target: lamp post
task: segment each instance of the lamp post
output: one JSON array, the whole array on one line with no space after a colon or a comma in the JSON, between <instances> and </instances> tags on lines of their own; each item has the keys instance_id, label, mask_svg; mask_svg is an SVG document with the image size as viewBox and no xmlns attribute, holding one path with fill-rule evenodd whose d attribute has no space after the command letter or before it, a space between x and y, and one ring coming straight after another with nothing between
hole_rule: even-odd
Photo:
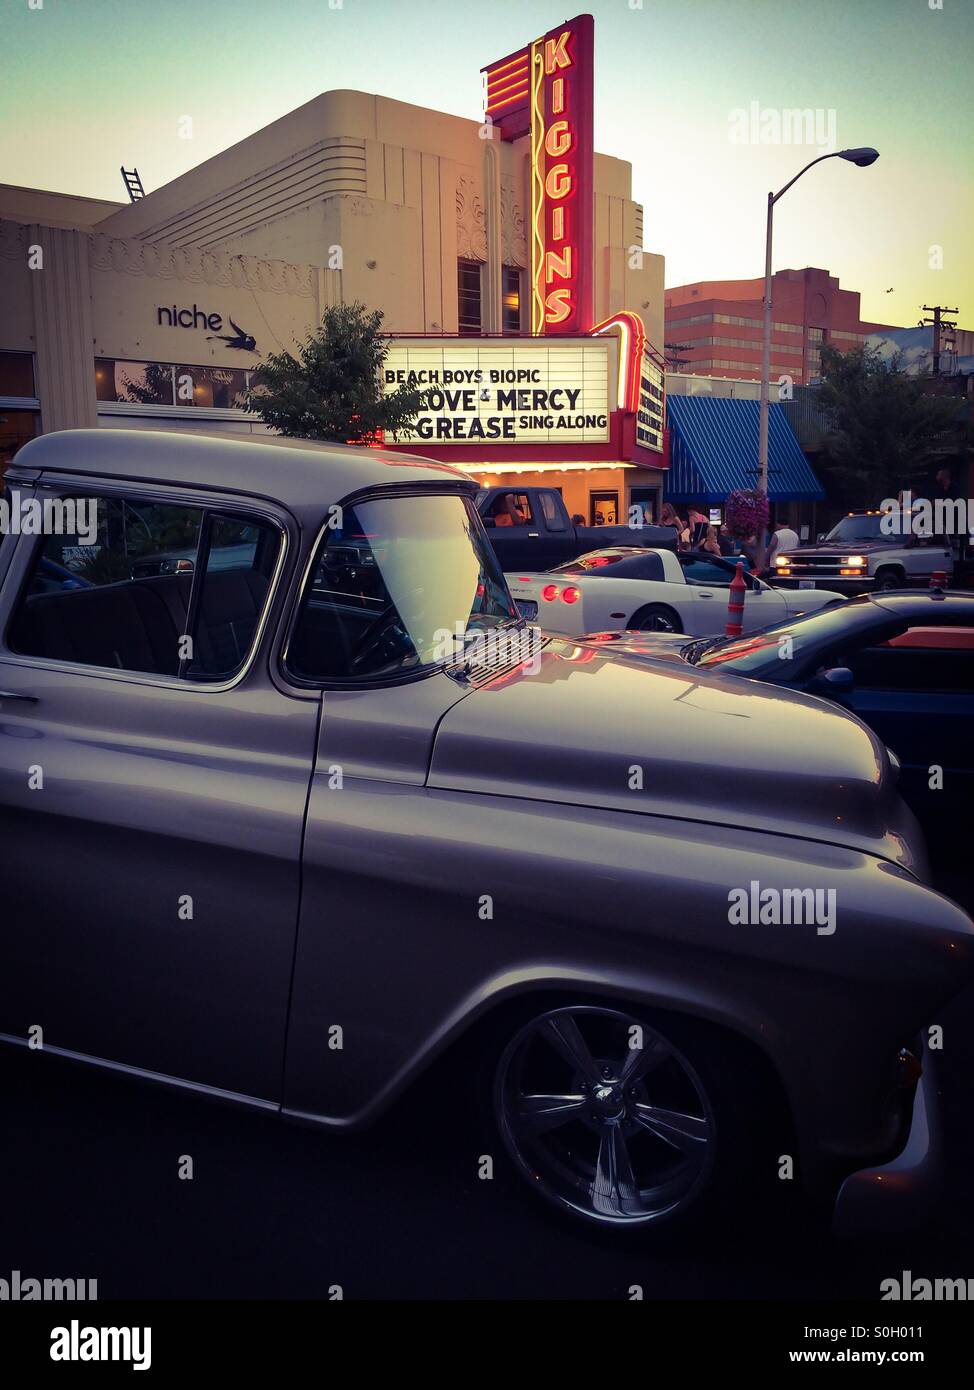
<instances>
[{"instance_id":1,"label":"lamp post","mask_svg":"<svg viewBox=\"0 0 974 1390\"><path fill-rule=\"evenodd\" d=\"M879 156L878 151L870 147L862 147L833 152L818 157L805 166L778 193L768 193L763 314L762 364L761 379L759 425L758 491L766 495L768 488L768 438L772 309L772 243L774 206L802 175L815 165L827 159L837 157L863 167L871 165ZM763 539L757 538L756 570L763 569L765 554Z\"/></svg>"}]
</instances>

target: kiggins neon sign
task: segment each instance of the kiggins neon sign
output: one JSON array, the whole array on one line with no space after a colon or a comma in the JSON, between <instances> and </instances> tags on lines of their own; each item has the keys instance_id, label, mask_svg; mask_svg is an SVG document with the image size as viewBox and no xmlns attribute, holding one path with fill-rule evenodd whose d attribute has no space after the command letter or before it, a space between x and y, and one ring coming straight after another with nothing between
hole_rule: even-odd
<instances>
[{"instance_id":1,"label":"kiggins neon sign","mask_svg":"<svg viewBox=\"0 0 974 1390\"><path fill-rule=\"evenodd\" d=\"M530 104L532 163L531 188L532 333L570 335L589 332L593 319L593 17L582 15L535 41L530 48Z\"/></svg>"}]
</instances>

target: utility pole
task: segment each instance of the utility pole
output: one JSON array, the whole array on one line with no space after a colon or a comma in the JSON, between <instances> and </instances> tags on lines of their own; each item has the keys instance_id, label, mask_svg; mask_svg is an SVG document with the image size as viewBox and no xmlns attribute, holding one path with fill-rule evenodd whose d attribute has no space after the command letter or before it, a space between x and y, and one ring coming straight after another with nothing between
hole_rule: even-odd
<instances>
[{"instance_id":1,"label":"utility pole","mask_svg":"<svg viewBox=\"0 0 974 1390\"><path fill-rule=\"evenodd\" d=\"M664 349L666 356L665 361L670 370L680 372L689 360L681 355L695 345L689 343L682 343L664 342Z\"/></svg>"},{"instance_id":2,"label":"utility pole","mask_svg":"<svg viewBox=\"0 0 974 1390\"><path fill-rule=\"evenodd\" d=\"M919 326L924 327L931 326L933 331L932 373L936 376L940 374L940 366L942 335L942 329L955 330L957 325L956 320L952 322L944 318L945 315L955 315L959 312L958 308L949 308L945 306L929 306L925 305L921 307L924 313L934 317L921 320Z\"/></svg>"}]
</instances>

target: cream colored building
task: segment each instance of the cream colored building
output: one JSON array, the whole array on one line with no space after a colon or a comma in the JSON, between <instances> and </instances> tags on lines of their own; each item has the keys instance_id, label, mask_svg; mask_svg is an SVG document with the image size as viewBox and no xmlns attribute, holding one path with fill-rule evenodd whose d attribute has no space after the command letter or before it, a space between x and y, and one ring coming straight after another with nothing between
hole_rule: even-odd
<instances>
[{"instance_id":1,"label":"cream colored building","mask_svg":"<svg viewBox=\"0 0 974 1390\"><path fill-rule=\"evenodd\" d=\"M261 422L240 409L241 394L264 353L289 348L315 328L326 305L358 299L383 311L388 332L413 338L527 333L529 138L504 143L479 123L358 91L334 91L322 95L136 202L114 203L28 189L0 186L0 441L6 457L31 433L77 426L133 426L261 431ZM642 208L632 200L630 165L596 153L594 290L597 323L625 309L641 316L650 345L663 346L663 259L642 250ZM580 510L584 491L618 484L623 466L644 485L659 483L658 470L620 459L582 479L566 475L566 502Z\"/></svg>"}]
</instances>

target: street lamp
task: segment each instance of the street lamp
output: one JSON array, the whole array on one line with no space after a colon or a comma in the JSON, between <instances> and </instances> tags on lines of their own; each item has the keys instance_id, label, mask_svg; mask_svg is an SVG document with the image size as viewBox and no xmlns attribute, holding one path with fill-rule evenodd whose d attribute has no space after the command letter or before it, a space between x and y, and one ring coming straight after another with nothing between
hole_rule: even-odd
<instances>
[{"instance_id":1,"label":"street lamp","mask_svg":"<svg viewBox=\"0 0 974 1390\"><path fill-rule=\"evenodd\" d=\"M774 205L808 169L827 159L837 157L865 168L878 160L879 152L869 146L833 152L818 157L805 166L778 193L768 193L763 318L762 363L759 423L758 491L766 494L768 478L768 427L769 413L771 328L772 322L772 241ZM760 536L757 540L756 569L764 568L764 545Z\"/></svg>"}]
</instances>

